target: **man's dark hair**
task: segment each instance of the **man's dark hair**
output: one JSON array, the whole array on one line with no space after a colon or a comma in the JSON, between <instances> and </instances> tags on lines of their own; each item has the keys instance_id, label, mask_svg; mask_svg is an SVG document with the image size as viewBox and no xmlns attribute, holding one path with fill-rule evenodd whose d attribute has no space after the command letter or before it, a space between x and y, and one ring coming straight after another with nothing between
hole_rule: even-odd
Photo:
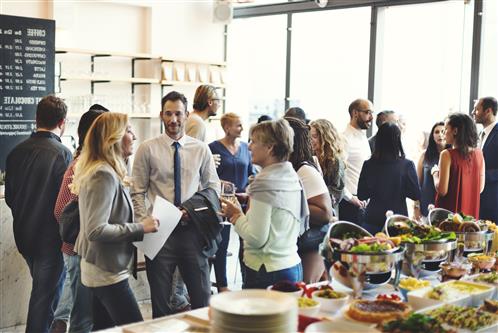
<instances>
[{"instance_id":1,"label":"man's dark hair","mask_svg":"<svg viewBox=\"0 0 498 333\"><path fill-rule=\"evenodd\" d=\"M455 137L456 146L458 146L458 150L463 157L467 158L471 149L477 147L478 142L478 138L476 126L474 122L470 116L466 114L462 113L454 113L449 115L448 120L448 124L453 128L457 128L457 133Z\"/></svg>"},{"instance_id":2,"label":"man's dark hair","mask_svg":"<svg viewBox=\"0 0 498 333\"><path fill-rule=\"evenodd\" d=\"M377 128L380 128L381 125L386 122L386 120L390 114L391 115L395 113L395 112L391 110L385 110L378 113L376 119L376 124Z\"/></svg>"},{"instance_id":3,"label":"man's dark hair","mask_svg":"<svg viewBox=\"0 0 498 333\"><path fill-rule=\"evenodd\" d=\"M489 108L491 108L494 116L498 115L497 114L497 99L493 97L484 97L480 100L482 100L482 105L483 111L484 111Z\"/></svg>"},{"instance_id":4,"label":"man's dark hair","mask_svg":"<svg viewBox=\"0 0 498 333\"><path fill-rule=\"evenodd\" d=\"M351 118L353 110L358 110L360 106L363 101L363 99L356 99L349 105L348 110L350 116Z\"/></svg>"},{"instance_id":5,"label":"man's dark hair","mask_svg":"<svg viewBox=\"0 0 498 333\"><path fill-rule=\"evenodd\" d=\"M303 109L299 107L292 107L288 109L285 114L284 117L291 117L296 118L301 120L307 124L309 122Z\"/></svg>"},{"instance_id":6,"label":"man's dark hair","mask_svg":"<svg viewBox=\"0 0 498 333\"><path fill-rule=\"evenodd\" d=\"M38 128L53 129L57 126L58 123L66 118L67 114L67 106L63 100L53 95L48 95L41 99L37 106L36 115L36 124Z\"/></svg>"},{"instance_id":7,"label":"man's dark hair","mask_svg":"<svg viewBox=\"0 0 498 333\"><path fill-rule=\"evenodd\" d=\"M386 160L405 159L405 154L402 146L401 137L401 132L397 124L389 122L386 122L380 126L379 130L376 135L375 147L373 153L372 158L380 160Z\"/></svg>"},{"instance_id":8,"label":"man's dark hair","mask_svg":"<svg viewBox=\"0 0 498 333\"><path fill-rule=\"evenodd\" d=\"M318 169L313 159L313 153L311 143L310 129L308 125L304 124L306 123L300 119L293 117L289 117L287 116L283 118L287 120L294 132L294 136L293 151L290 156L288 161L292 163L294 169L297 171L304 164L308 164Z\"/></svg>"},{"instance_id":9,"label":"man's dark hair","mask_svg":"<svg viewBox=\"0 0 498 333\"><path fill-rule=\"evenodd\" d=\"M184 104L185 110L186 112L187 110L187 105L188 103L186 97L182 94L176 91L172 91L170 92L162 98L161 105L161 110L163 109L166 102L169 101L175 102L179 100Z\"/></svg>"}]
</instances>

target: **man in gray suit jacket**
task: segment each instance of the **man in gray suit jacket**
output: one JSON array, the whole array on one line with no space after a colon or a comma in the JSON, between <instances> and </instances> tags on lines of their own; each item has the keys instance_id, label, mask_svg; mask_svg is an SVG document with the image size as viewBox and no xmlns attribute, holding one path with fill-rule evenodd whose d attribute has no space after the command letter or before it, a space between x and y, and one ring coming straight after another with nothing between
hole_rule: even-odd
<instances>
[{"instance_id":1,"label":"man in gray suit jacket","mask_svg":"<svg viewBox=\"0 0 498 333\"><path fill-rule=\"evenodd\" d=\"M212 155L206 143L185 135L185 122L188 116L187 101L184 95L174 91L163 97L161 116L166 133L158 137L148 140L141 144L136 153L133 169L133 183L132 198L137 218L148 215L147 210L152 211L152 207L146 207L145 198L152 204L158 195L173 203L183 211L183 217L153 261L146 257L147 278L150 284L153 316L155 318L173 313L169 303L172 291L173 275L176 267L178 267L188 289L192 308L207 307L210 294L210 284L208 258L202 253L206 241L189 220L188 215L180 204L193 196L199 189L212 188L219 194L220 185Z\"/></svg>"}]
</instances>

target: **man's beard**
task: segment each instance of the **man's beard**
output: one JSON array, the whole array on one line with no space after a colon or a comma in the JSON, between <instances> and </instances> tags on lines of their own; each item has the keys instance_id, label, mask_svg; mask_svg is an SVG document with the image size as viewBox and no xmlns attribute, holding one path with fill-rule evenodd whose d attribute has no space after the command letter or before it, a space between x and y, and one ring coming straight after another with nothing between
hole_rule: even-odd
<instances>
[{"instance_id":1,"label":"man's beard","mask_svg":"<svg viewBox=\"0 0 498 333\"><path fill-rule=\"evenodd\" d=\"M361 129L365 130L369 128L370 127L368 123L369 122L362 121L364 120L359 119L358 121L358 125L360 128Z\"/></svg>"}]
</instances>

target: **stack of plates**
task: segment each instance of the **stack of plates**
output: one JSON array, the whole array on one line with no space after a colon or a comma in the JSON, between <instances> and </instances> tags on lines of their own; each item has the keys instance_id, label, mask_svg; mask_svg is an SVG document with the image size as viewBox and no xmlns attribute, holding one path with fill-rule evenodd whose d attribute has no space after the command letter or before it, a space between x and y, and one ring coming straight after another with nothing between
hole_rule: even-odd
<instances>
[{"instance_id":1,"label":"stack of plates","mask_svg":"<svg viewBox=\"0 0 498 333\"><path fill-rule=\"evenodd\" d=\"M278 333L283 332L297 332L298 322L298 310L296 298L279 292L263 290L241 290L243 291L227 292L213 296L210 301L211 319L211 332L216 333L235 332L233 333L268 332Z\"/></svg>"}]
</instances>

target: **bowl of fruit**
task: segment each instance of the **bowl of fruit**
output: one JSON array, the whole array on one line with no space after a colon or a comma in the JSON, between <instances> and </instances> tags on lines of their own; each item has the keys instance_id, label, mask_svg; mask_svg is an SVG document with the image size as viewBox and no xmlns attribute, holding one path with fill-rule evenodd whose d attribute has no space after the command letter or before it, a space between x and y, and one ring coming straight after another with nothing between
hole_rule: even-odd
<instances>
[{"instance_id":1,"label":"bowl of fruit","mask_svg":"<svg viewBox=\"0 0 498 333\"><path fill-rule=\"evenodd\" d=\"M328 286L324 286L317 290L312 293L312 298L320 303L322 311L329 312L336 312L348 303L350 299L350 297L347 293L335 291L332 287Z\"/></svg>"},{"instance_id":2,"label":"bowl of fruit","mask_svg":"<svg viewBox=\"0 0 498 333\"><path fill-rule=\"evenodd\" d=\"M294 283L290 281L284 280L285 281L280 281L266 288L269 290L281 292L286 293L293 296L297 298L302 296L304 292L303 284L306 285L303 283Z\"/></svg>"}]
</instances>

